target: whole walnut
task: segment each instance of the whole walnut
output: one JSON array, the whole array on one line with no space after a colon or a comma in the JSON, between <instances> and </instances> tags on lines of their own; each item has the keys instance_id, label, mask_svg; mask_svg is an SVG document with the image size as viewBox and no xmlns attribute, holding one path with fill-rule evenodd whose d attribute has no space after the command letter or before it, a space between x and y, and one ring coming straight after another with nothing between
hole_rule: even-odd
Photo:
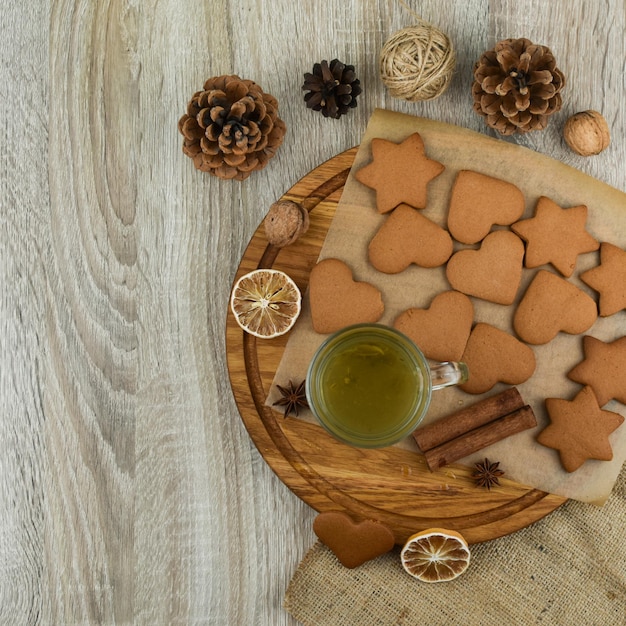
<instances>
[{"instance_id":1,"label":"whole walnut","mask_svg":"<svg viewBox=\"0 0 626 626\"><path fill-rule=\"evenodd\" d=\"M608 147L610 143L610 132L606 120L599 112L592 110L586 110L575 114L568 119L564 126L563 135L566 142L573 151L582 156L589 156L598 154Z\"/></svg>"},{"instance_id":2,"label":"whole walnut","mask_svg":"<svg viewBox=\"0 0 626 626\"><path fill-rule=\"evenodd\" d=\"M278 247L284 247L293 243L303 234L308 230L309 224L309 214L302 206L295 202L287 200L282 200L272 204L264 220L264 227L266 236L269 242Z\"/></svg>"}]
</instances>

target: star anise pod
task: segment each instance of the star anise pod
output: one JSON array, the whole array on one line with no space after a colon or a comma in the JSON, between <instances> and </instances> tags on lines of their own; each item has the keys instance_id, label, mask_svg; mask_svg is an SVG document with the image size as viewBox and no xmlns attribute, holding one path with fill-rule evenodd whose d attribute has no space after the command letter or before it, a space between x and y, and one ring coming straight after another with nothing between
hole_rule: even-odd
<instances>
[{"instance_id":1,"label":"star anise pod","mask_svg":"<svg viewBox=\"0 0 626 626\"><path fill-rule=\"evenodd\" d=\"M296 386L290 379L288 387L284 387L278 384L277 387L282 395L280 399L273 403L273 406L284 406L284 417L287 417L293 410L293 412L297 418L299 407L308 408L308 403L306 397L305 384L304 380Z\"/></svg>"},{"instance_id":2,"label":"star anise pod","mask_svg":"<svg viewBox=\"0 0 626 626\"><path fill-rule=\"evenodd\" d=\"M484 461L475 464L475 469L472 476L477 486L489 489L495 485L499 485L499 477L503 476L505 472L499 468L500 462L491 463L486 457Z\"/></svg>"},{"instance_id":3,"label":"star anise pod","mask_svg":"<svg viewBox=\"0 0 626 626\"><path fill-rule=\"evenodd\" d=\"M354 65L346 65L335 58L329 64L325 59L319 63L315 63L312 72L304 74L304 83L301 89L308 92L304 97L307 107L315 111L321 111L323 116L337 119L358 105L356 99L361 92L360 81L356 78Z\"/></svg>"}]
</instances>

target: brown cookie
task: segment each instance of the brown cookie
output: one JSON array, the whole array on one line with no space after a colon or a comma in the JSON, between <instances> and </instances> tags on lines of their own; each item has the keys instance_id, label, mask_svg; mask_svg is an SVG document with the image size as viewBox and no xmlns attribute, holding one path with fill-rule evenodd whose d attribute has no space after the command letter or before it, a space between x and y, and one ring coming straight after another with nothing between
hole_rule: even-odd
<instances>
[{"instance_id":1,"label":"brown cookie","mask_svg":"<svg viewBox=\"0 0 626 626\"><path fill-rule=\"evenodd\" d=\"M446 275L451 286L460 292L493 302L508 305L514 302L522 275L524 251L524 243L511 231L497 230L486 236L478 250L460 250L451 257L446 268Z\"/></svg>"},{"instance_id":2,"label":"brown cookie","mask_svg":"<svg viewBox=\"0 0 626 626\"><path fill-rule=\"evenodd\" d=\"M527 243L526 248L525 265L528 269L551 263L563 276L570 277L574 271L578 255L597 250L600 243L588 233L585 227L587 216L587 207L583 205L567 208L563 208L547 197L540 197L537 203L534 217L517 222L510 227Z\"/></svg>"},{"instance_id":3,"label":"brown cookie","mask_svg":"<svg viewBox=\"0 0 626 626\"><path fill-rule=\"evenodd\" d=\"M485 323L478 323L472 331L461 359L469 368L469 380L460 387L465 391L474 394L484 393L500 382L513 385L521 384L530 378L534 372L536 365L535 356L532 349L511 335L497 328Z\"/></svg>"},{"instance_id":4,"label":"brown cookie","mask_svg":"<svg viewBox=\"0 0 626 626\"><path fill-rule=\"evenodd\" d=\"M536 345L548 343L560 332L579 334L588 330L597 319L597 307L595 301L588 295L571 283L551 272L544 270L539 270L524 294L514 314L513 325L516 332L523 341Z\"/></svg>"},{"instance_id":5,"label":"brown cookie","mask_svg":"<svg viewBox=\"0 0 626 626\"><path fill-rule=\"evenodd\" d=\"M449 207L448 220L448 228L453 237L460 242L468 244L474 244L483 239L489 232L493 225L510 225L522 216L525 205L524 197L520 189L511 183L470 170L462 170L458 174L453 185Z\"/></svg>"},{"instance_id":6,"label":"brown cookie","mask_svg":"<svg viewBox=\"0 0 626 626\"><path fill-rule=\"evenodd\" d=\"M428 309L411 308L398 315L393 324L395 328L408 336L422 351L426 357L438 361L459 361L463 353L472 327L474 310L471 300L464 294L454 291L448 291L439 294L433 299Z\"/></svg>"},{"instance_id":7,"label":"brown cookie","mask_svg":"<svg viewBox=\"0 0 626 626\"><path fill-rule=\"evenodd\" d=\"M626 251L612 244L604 242L600 247L600 265L582 273L580 279L599 293L599 312L602 317L609 316L626 308Z\"/></svg>"},{"instance_id":8,"label":"brown cookie","mask_svg":"<svg viewBox=\"0 0 626 626\"><path fill-rule=\"evenodd\" d=\"M624 419L620 414L600 409L592 388L586 385L572 401L555 398L547 398L545 404L551 423L537 436L537 441L545 446L559 451L561 463L567 472L575 472L586 460L593 459L609 462L613 457L609 436L614 431L623 423Z\"/></svg>"},{"instance_id":9,"label":"brown cookie","mask_svg":"<svg viewBox=\"0 0 626 626\"><path fill-rule=\"evenodd\" d=\"M584 336L583 341L583 347L585 359L571 370L567 375L571 380L591 387L596 395L599 406L603 406L611 400L615 399L626 405L626 335L612 342L606 343L591 336Z\"/></svg>"},{"instance_id":10,"label":"brown cookie","mask_svg":"<svg viewBox=\"0 0 626 626\"><path fill-rule=\"evenodd\" d=\"M313 522L313 529L319 540L331 550L345 567L354 568L391 550L395 544L393 532L384 524L371 520L366 520L359 523L354 522L350 516L341 512L325 512L318 515Z\"/></svg>"},{"instance_id":11,"label":"brown cookie","mask_svg":"<svg viewBox=\"0 0 626 626\"><path fill-rule=\"evenodd\" d=\"M311 271L309 285L309 295L313 329L319 333L331 333L351 324L377 322L385 311L381 293L377 288L367 282L358 282L353 279L352 270L341 260L334 258L330 258L318 262Z\"/></svg>"},{"instance_id":12,"label":"brown cookie","mask_svg":"<svg viewBox=\"0 0 626 626\"><path fill-rule=\"evenodd\" d=\"M421 209L426 207L428 183L444 170L443 164L426 157L424 143L419 133L414 133L399 144L380 138L374 138L371 143L373 161L356 172L355 176L358 181L375 190L377 210L381 213L389 212L402 203Z\"/></svg>"},{"instance_id":13,"label":"brown cookie","mask_svg":"<svg viewBox=\"0 0 626 626\"><path fill-rule=\"evenodd\" d=\"M371 241L368 248L369 262L379 271L390 274L400 273L412 264L427 268L436 267L444 264L449 258L453 250L453 243L448 231L442 228L424 216L418 211L406 204L401 204L387 217Z\"/></svg>"}]
</instances>

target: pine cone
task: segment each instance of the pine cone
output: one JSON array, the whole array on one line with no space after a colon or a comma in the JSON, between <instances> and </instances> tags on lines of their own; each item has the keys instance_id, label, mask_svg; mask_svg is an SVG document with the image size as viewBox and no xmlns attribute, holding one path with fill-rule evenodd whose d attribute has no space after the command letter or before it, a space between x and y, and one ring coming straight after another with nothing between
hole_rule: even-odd
<instances>
[{"instance_id":1,"label":"pine cone","mask_svg":"<svg viewBox=\"0 0 626 626\"><path fill-rule=\"evenodd\" d=\"M555 59L549 48L534 44L526 38L503 40L496 44L495 48L484 53L475 65L472 92L474 99L474 111L486 117L486 123L504 135L510 135L516 132L523 133L534 130L541 130L546 127L549 116L560 109L562 105L561 91L565 85L565 77L557 67Z\"/></svg>"},{"instance_id":2,"label":"pine cone","mask_svg":"<svg viewBox=\"0 0 626 626\"><path fill-rule=\"evenodd\" d=\"M188 103L187 111L178 122L179 131L184 137L183 152L192 159L196 168L222 178L242 180L247 178L253 171L263 169L282 143L286 129L284 122L278 117L278 102L274 97L263 92L260 86L250 80L241 79L234 74L210 78L205 82L203 91L196 92Z\"/></svg>"},{"instance_id":3,"label":"pine cone","mask_svg":"<svg viewBox=\"0 0 626 626\"><path fill-rule=\"evenodd\" d=\"M323 116L337 119L358 105L356 99L361 92L360 82L356 77L354 66L341 63L337 58L330 62L330 67L326 60L314 64L312 73L305 73L302 89L307 92L304 97L307 107L322 112Z\"/></svg>"}]
</instances>

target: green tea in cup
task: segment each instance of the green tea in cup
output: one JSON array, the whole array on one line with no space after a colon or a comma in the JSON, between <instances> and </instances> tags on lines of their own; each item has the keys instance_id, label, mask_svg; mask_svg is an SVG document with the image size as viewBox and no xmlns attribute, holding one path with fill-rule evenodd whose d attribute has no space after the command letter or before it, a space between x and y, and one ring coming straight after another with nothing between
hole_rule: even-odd
<instances>
[{"instance_id":1,"label":"green tea in cup","mask_svg":"<svg viewBox=\"0 0 626 626\"><path fill-rule=\"evenodd\" d=\"M371 448L391 445L403 439L415 430L428 410L433 389L464 382L468 378L465 364L451 362L430 365L418 347L406 336L393 328L378 324L360 324L345 328L326 339L318 349L309 366L306 382L307 399L312 412L326 429L337 438L354 446Z\"/></svg>"}]
</instances>

